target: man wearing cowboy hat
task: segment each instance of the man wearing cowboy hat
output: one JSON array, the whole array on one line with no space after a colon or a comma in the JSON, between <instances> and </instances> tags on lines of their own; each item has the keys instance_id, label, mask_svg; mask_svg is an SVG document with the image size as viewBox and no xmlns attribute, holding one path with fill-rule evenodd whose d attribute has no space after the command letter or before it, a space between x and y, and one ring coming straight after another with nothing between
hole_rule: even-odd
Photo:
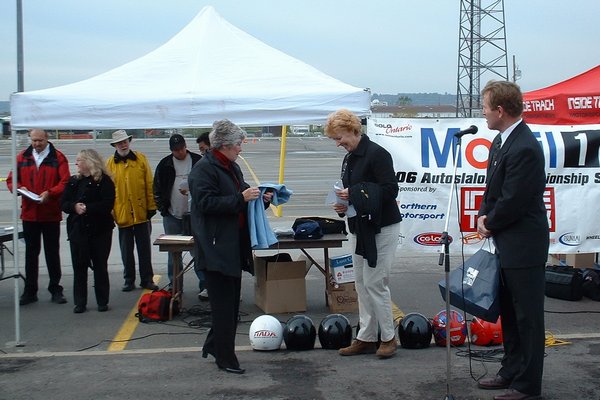
<instances>
[{"instance_id":1,"label":"man wearing cowboy hat","mask_svg":"<svg viewBox=\"0 0 600 400\"><path fill-rule=\"evenodd\" d=\"M116 194L113 212L119 233L119 242L124 269L124 285L121 290L128 292L135 288L135 272L134 242L137 247L137 251L139 263L140 287L152 290L159 289L153 281L153 270L151 260L151 224L150 220L156 213L157 208L154 200L152 187L153 183L152 173L148 161L143 153L130 150L130 143L133 137L124 130L118 130L112 133L111 145L116 149L113 157L108 158L107 167L112 174L115 185Z\"/></svg>"}]
</instances>

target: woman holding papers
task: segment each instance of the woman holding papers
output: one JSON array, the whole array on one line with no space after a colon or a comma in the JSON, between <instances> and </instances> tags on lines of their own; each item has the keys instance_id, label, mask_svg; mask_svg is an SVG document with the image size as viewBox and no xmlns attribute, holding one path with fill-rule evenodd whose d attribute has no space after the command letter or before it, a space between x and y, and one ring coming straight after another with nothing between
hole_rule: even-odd
<instances>
[{"instance_id":1,"label":"woman holding papers","mask_svg":"<svg viewBox=\"0 0 600 400\"><path fill-rule=\"evenodd\" d=\"M336 190L336 196L342 200L332 206L339 215L347 215L349 229L351 233L351 244L355 246L353 261L356 279L355 283L358 296L360 329L356 338L350 346L339 350L340 354L344 356L375 353L380 358L388 358L394 355L397 347L392 310L391 294L388 285L389 277L397 246L401 217L396 201L398 186L391 156L385 149L370 140L368 136L361 134L361 120L348 110L342 109L329 115L325 128L325 134L348 152L343 161L341 175L343 187ZM378 330L380 330L381 344L377 350ZM349 206L354 209L352 214L349 213Z\"/></svg>"},{"instance_id":2,"label":"woman holding papers","mask_svg":"<svg viewBox=\"0 0 600 400\"><path fill-rule=\"evenodd\" d=\"M260 188L249 186L245 181L240 168L235 161L241 151L241 147L246 134L241 128L226 119L215 122L209 135L211 150L193 167L188 179L192 199L191 214L191 226L197 248L197 264L205 273L206 282L212 314L212 325L203 346L202 355L205 359L210 354L215 357L217 366L227 372L241 374L246 371L241 368L235 353L235 341L237 326L240 296L242 271L254 272L248 221L248 202L260 198ZM273 193L265 193L262 197L266 207L271 199Z\"/></svg>"},{"instance_id":3,"label":"woman holding papers","mask_svg":"<svg viewBox=\"0 0 600 400\"><path fill-rule=\"evenodd\" d=\"M100 155L93 149L79 151L76 160L77 174L72 176L67 185L61 201L62 210L68 214L67 223L67 232L70 243L71 254L74 273L74 313L82 313L86 311L87 301L87 269L92 268L94 276L94 286L98 311L103 312L108 310L109 294L110 289L107 262L112 242L112 231L114 227L112 212L115 199L115 185L106 170L105 164Z\"/></svg>"}]
</instances>

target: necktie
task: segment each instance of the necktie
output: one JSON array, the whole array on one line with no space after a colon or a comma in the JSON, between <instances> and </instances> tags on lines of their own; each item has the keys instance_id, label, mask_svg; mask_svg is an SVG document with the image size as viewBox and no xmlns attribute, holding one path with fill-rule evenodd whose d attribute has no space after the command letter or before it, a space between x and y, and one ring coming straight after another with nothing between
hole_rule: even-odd
<instances>
[{"instance_id":1,"label":"necktie","mask_svg":"<svg viewBox=\"0 0 600 400\"><path fill-rule=\"evenodd\" d=\"M502 140L501 136L499 135L498 134L494 140L492 147L493 147L493 154L491 162L491 165L494 166L497 164L497 158L501 148Z\"/></svg>"}]
</instances>

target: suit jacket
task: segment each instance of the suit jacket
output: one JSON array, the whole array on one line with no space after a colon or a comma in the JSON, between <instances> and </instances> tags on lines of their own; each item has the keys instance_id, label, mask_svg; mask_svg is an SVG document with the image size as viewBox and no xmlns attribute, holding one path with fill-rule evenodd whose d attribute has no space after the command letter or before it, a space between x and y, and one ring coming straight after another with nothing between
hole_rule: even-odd
<instances>
[{"instance_id":1,"label":"suit jacket","mask_svg":"<svg viewBox=\"0 0 600 400\"><path fill-rule=\"evenodd\" d=\"M486 226L491 232L500 257L501 268L521 268L544 265L548 257L549 239L549 230L547 213L543 200L545 185L545 163L542 148L526 124L522 121L516 127L499 150L492 147L487 172L487 184L479 215L487 215Z\"/></svg>"}]
</instances>

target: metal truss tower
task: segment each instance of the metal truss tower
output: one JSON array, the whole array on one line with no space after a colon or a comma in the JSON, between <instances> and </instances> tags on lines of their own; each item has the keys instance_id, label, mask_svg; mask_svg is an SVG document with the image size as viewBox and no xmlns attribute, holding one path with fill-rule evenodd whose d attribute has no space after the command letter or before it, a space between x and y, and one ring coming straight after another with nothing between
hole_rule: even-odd
<instances>
[{"instance_id":1,"label":"metal truss tower","mask_svg":"<svg viewBox=\"0 0 600 400\"><path fill-rule=\"evenodd\" d=\"M480 93L482 80L484 85L491 79L508 81L508 60L506 46L506 36L503 0L460 0L460 18L458 68L456 117L468 118L481 116L482 99Z\"/></svg>"}]
</instances>

